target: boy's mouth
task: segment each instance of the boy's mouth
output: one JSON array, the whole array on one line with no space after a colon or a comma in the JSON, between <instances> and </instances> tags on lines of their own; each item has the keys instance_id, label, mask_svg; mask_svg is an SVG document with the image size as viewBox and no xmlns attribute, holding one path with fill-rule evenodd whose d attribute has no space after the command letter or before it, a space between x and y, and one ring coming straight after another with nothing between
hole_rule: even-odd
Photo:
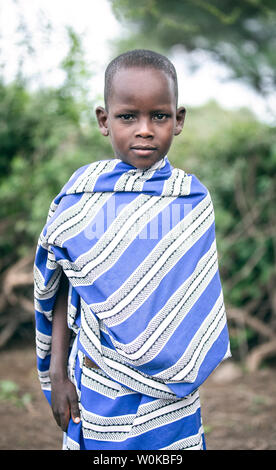
<instances>
[{"instance_id":1,"label":"boy's mouth","mask_svg":"<svg viewBox=\"0 0 276 470\"><path fill-rule=\"evenodd\" d=\"M131 147L131 149L136 155L144 157L149 156L155 151L157 150L157 147L152 146L148 145L135 145Z\"/></svg>"}]
</instances>

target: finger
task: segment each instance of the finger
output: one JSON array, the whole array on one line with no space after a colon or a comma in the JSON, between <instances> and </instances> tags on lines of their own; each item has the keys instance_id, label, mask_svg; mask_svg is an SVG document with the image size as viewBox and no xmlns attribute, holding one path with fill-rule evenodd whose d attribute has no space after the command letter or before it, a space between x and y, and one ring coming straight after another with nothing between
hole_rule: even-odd
<instances>
[{"instance_id":1,"label":"finger","mask_svg":"<svg viewBox=\"0 0 276 470\"><path fill-rule=\"evenodd\" d=\"M56 405L53 401L52 399L52 412L55 420L58 426L61 427L61 423L60 414L59 410Z\"/></svg>"},{"instance_id":2,"label":"finger","mask_svg":"<svg viewBox=\"0 0 276 470\"><path fill-rule=\"evenodd\" d=\"M58 426L61 427L60 418L59 414L54 411L53 410L53 415Z\"/></svg>"},{"instance_id":3,"label":"finger","mask_svg":"<svg viewBox=\"0 0 276 470\"><path fill-rule=\"evenodd\" d=\"M71 399L71 416L73 421L77 424L80 422L80 413L77 396L76 396Z\"/></svg>"},{"instance_id":4,"label":"finger","mask_svg":"<svg viewBox=\"0 0 276 470\"><path fill-rule=\"evenodd\" d=\"M60 426L63 431L66 432L68 427L69 419L69 408L67 412L62 412L60 415Z\"/></svg>"}]
</instances>

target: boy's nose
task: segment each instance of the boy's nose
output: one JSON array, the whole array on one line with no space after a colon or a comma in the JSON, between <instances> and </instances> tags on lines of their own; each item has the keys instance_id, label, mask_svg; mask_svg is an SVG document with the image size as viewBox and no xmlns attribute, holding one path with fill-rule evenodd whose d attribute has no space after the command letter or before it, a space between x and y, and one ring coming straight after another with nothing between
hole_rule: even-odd
<instances>
[{"instance_id":1,"label":"boy's nose","mask_svg":"<svg viewBox=\"0 0 276 470\"><path fill-rule=\"evenodd\" d=\"M154 135L152 127L152 123L147 119L140 119L138 122L137 128L135 133L136 137L149 138L153 137Z\"/></svg>"}]
</instances>

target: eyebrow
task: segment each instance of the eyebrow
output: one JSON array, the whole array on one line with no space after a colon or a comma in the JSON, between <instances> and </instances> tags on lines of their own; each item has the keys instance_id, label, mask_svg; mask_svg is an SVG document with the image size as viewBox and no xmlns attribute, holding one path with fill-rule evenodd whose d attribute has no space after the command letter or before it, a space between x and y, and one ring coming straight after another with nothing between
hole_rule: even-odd
<instances>
[{"instance_id":1,"label":"eyebrow","mask_svg":"<svg viewBox=\"0 0 276 470\"><path fill-rule=\"evenodd\" d=\"M128 106L130 105L123 106L119 105L117 109L115 109L115 113L138 113L140 112L140 110L136 108L132 108ZM149 111L152 113L161 113L168 112L168 107L170 107L170 105L166 105L160 106L159 104L158 108L154 108Z\"/></svg>"}]
</instances>

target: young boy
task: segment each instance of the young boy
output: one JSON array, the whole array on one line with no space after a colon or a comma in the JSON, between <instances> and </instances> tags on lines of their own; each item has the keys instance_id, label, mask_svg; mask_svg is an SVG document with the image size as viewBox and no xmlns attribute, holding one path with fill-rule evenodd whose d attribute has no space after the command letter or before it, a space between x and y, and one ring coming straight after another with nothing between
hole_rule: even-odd
<instances>
[{"instance_id":1,"label":"young boy","mask_svg":"<svg viewBox=\"0 0 276 470\"><path fill-rule=\"evenodd\" d=\"M172 167L167 156L173 137L181 133L186 109L177 106L177 79L174 67L166 57L151 51L135 50L121 55L108 64L105 79L105 108L97 107L96 113L101 133L110 138L115 158L90 164L77 170L52 203L46 225L40 237L35 264L35 292L38 369L43 391L51 404L56 421L64 431L64 449L139 450L172 449L205 449L201 418L198 388L220 362L230 355L224 304L217 263L213 208L209 193L196 177Z\"/></svg>"}]
</instances>

